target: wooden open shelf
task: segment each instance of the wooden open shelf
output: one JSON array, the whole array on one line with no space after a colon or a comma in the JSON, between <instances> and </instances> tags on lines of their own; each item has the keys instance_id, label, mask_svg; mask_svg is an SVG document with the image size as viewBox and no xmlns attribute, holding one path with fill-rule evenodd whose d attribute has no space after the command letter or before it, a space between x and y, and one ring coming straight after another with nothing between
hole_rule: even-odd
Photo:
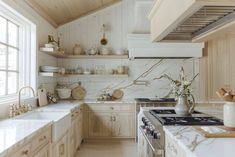
<instances>
[{"instance_id":1,"label":"wooden open shelf","mask_svg":"<svg viewBox=\"0 0 235 157\"><path fill-rule=\"evenodd\" d=\"M85 75L87 74L64 74L64 75L57 73L44 72L40 72L39 75L39 76L46 77L90 77L88 78L95 77L108 77L123 78L127 78L128 76L128 74L107 74L101 75L91 74L87 75L89 74Z\"/></svg>"},{"instance_id":2,"label":"wooden open shelf","mask_svg":"<svg viewBox=\"0 0 235 157\"><path fill-rule=\"evenodd\" d=\"M66 54L62 51L45 51L45 48L41 47L43 48L40 48L40 51L51 56L58 58L74 59L127 59L129 58L128 55L68 55Z\"/></svg>"}]
</instances>

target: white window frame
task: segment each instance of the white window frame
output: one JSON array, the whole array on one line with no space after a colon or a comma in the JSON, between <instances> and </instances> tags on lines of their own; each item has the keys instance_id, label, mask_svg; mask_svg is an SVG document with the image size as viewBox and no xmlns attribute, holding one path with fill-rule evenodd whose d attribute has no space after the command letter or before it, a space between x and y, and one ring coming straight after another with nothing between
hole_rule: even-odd
<instances>
[{"instance_id":1,"label":"white window frame","mask_svg":"<svg viewBox=\"0 0 235 157\"><path fill-rule=\"evenodd\" d=\"M19 73L19 82L18 89L19 89L24 86L30 86L36 89L37 68L36 51L36 25L14 10L4 3L0 1L0 16L4 17L5 18L19 26L19 33L18 38L23 40L19 40L19 55L19 61L18 65L19 65L18 69ZM0 104L5 103L11 102L15 102L17 99L18 95L17 93L15 94L7 95L0 97ZM32 96L32 95L33 94L26 90L23 94L23 98L28 98Z\"/></svg>"},{"instance_id":2,"label":"white window frame","mask_svg":"<svg viewBox=\"0 0 235 157\"><path fill-rule=\"evenodd\" d=\"M8 77L8 73L11 72L17 73L17 82L19 83L19 78L21 77L20 74L20 70L21 70L19 66L19 62L20 58L19 54L21 53L20 48L20 26L12 21L5 17L0 15L0 17L4 18L6 21L6 42L4 43L5 42L0 42L0 44L5 46L6 48L6 68L4 69L0 69L0 71L5 72L6 72L6 82L5 91L5 95L1 96L0 97L1 98L7 96L11 96L16 94L17 93L11 94L9 94L8 87L8 81L9 83ZM9 44L8 33L9 29L8 25L9 27L9 22L17 26L17 45L16 47ZM9 48L13 48L13 49L17 50L17 65L16 70L9 70L8 67L8 63L9 65L8 61L9 53L8 55L9 49ZM19 84L18 83L17 85L16 92L17 92L19 88Z\"/></svg>"}]
</instances>

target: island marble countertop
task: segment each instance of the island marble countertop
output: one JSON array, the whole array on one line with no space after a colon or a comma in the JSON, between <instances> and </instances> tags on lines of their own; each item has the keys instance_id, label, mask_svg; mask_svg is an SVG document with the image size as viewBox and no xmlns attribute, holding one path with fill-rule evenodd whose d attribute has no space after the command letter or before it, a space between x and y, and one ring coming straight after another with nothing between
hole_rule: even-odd
<instances>
[{"instance_id":1,"label":"island marble countertop","mask_svg":"<svg viewBox=\"0 0 235 157\"><path fill-rule=\"evenodd\" d=\"M17 149L18 147L22 146L22 144L30 138L34 136L40 132L44 130L43 129L50 126L51 124L51 122L50 121L40 120L14 120L8 119L10 120L5 120L0 122L0 157L1 157L7 154L11 151L13 151Z\"/></svg>"},{"instance_id":2,"label":"island marble countertop","mask_svg":"<svg viewBox=\"0 0 235 157\"><path fill-rule=\"evenodd\" d=\"M186 153L187 153L187 157L230 157L235 156L235 146L234 148L235 142L235 138L206 138L199 133L191 126L164 126L164 129L167 136L169 136L175 140L181 148L183 148Z\"/></svg>"}]
</instances>

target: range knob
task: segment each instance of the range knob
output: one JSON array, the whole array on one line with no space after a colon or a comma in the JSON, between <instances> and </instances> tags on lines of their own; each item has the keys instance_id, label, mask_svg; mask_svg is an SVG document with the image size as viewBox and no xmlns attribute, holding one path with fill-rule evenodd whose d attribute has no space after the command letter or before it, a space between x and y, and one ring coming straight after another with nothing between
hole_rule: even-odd
<instances>
[{"instance_id":1,"label":"range knob","mask_svg":"<svg viewBox=\"0 0 235 157\"><path fill-rule=\"evenodd\" d=\"M161 134L159 133L161 132L154 131L153 136L154 139L160 139Z\"/></svg>"},{"instance_id":2,"label":"range knob","mask_svg":"<svg viewBox=\"0 0 235 157\"><path fill-rule=\"evenodd\" d=\"M148 125L149 121L144 117L143 116L142 121L145 126Z\"/></svg>"}]
</instances>

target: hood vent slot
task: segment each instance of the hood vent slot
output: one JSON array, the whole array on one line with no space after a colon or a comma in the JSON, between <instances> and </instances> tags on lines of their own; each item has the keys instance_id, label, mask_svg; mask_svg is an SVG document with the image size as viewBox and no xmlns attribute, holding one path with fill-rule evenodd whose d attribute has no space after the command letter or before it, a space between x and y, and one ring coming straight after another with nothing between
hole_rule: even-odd
<instances>
[{"instance_id":1,"label":"hood vent slot","mask_svg":"<svg viewBox=\"0 0 235 157\"><path fill-rule=\"evenodd\" d=\"M207 33L212 30L229 23L235 20L235 6L204 6L195 13L189 18L186 20L180 25L172 32L165 37L164 40L191 40L196 37L205 33Z\"/></svg>"}]
</instances>

